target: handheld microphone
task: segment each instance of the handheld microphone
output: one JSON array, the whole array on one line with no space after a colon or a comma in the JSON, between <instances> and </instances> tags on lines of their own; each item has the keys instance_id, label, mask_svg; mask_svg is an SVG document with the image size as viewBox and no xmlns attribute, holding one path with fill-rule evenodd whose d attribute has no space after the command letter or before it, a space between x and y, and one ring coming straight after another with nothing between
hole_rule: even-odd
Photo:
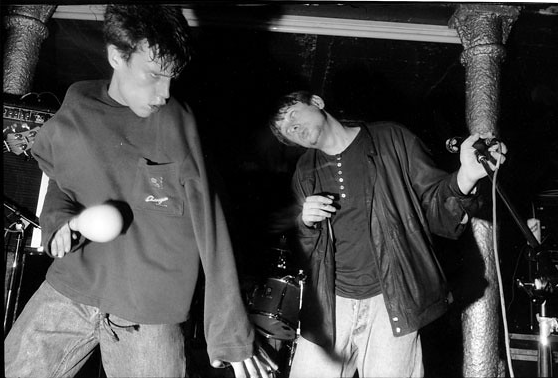
<instances>
[{"instance_id":1,"label":"handheld microphone","mask_svg":"<svg viewBox=\"0 0 558 378\"><path fill-rule=\"evenodd\" d=\"M123 219L121 214L117 208L111 205L105 204L96 205L89 207L84 210L76 217L71 220L69 224L70 228L79 232L86 238L92 241L102 243L108 242L114 239L121 233L123 225Z\"/></svg>"},{"instance_id":2,"label":"handheld microphone","mask_svg":"<svg viewBox=\"0 0 558 378\"><path fill-rule=\"evenodd\" d=\"M472 146L479 152L484 155L488 152L488 148L499 143L499 140L495 138L485 138L487 139L479 138ZM463 137L454 137L446 140L445 145L446 143L446 149L451 153L458 153L460 150L461 143L467 138Z\"/></svg>"}]
</instances>

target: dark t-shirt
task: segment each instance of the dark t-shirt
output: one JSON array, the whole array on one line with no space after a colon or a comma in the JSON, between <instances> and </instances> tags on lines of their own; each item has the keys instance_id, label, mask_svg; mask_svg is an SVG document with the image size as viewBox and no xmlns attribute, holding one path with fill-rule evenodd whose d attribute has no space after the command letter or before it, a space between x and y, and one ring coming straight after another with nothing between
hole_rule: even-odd
<instances>
[{"instance_id":1,"label":"dark t-shirt","mask_svg":"<svg viewBox=\"0 0 558 378\"><path fill-rule=\"evenodd\" d=\"M372 251L372 247L365 193L372 191L367 189L370 184L370 168L367 163L366 150L364 132L361 130L354 140L342 153L335 155L328 155L320 151L317 155L318 168L316 172L323 187L328 194L334 195L337 212L331 217L335 244L335 250L336 276L335 280L336 294L343 297L358 299L368 298L380 293L381 291Z\"/></svg>"}]
</instances>

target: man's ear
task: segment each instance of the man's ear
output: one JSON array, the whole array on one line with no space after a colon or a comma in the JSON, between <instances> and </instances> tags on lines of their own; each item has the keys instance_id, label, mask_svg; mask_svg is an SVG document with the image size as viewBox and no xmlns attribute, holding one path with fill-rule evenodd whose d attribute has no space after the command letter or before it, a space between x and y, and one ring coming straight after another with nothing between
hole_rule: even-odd
<instances>
[{"instance_id":1,"label":"man's ear","mask_svg":"<svg viewBox=\"0 0 558 378\"><path fill-rule=\"evenodd\" d=\"M311 100L311 104L319 108L319 109L323 109L325 105L325 103L322 98L316 95L312 95Z\"/></svg>"},{"instance_id":2,"label":"man's ear","mask_svg":"<svg viewBox=\"0 0 558 378\"><path fill-rule=\"evenodd\" d=\"M123 58L121 53L115 45L110 44L108 45L107 46L107 56L109 63L113 69L117 69L122 66L125 62Z\"/></svg>"}]
</instances>

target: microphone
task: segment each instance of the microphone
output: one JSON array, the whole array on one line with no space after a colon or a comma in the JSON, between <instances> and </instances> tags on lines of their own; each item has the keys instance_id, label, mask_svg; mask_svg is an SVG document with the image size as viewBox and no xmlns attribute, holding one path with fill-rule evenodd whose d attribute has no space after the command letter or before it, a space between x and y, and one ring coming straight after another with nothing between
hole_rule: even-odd
<instances>
[{"instance_id":1,"label":"microphone","mask_svg":"<svg viewBox=\"0 0 558 378\"><path fill-rule=\"evenodd\" d=\"M472 146L479 152L484 155L488 152L488 148L499 143L499 140L495 138L488 138L484 139L480 137ZM462 143L466 138L464 137L454 137L446 140L445 144L447 150L451 153L457 153L460 151L460 147Z\"/></svg>"},{"instance_id":2,"label":"microphone","mask_svg":"<svg viewBox=\"0 0 558 378\"><path fill-rule=\"evenodd\" d=\"M84 210L76 217L70 221L69 225L71 229L80 232L83 236L92 241L102 243L108 242L114 239L121 233L123 226L123 219L121 214L117 208L111 205L105 204L96 205L89 207Z\"/></svg>"},{"instance_id":3,"label":"microphone","mask_svg":"<svg viewBox=\"0 0 558 378\"><path fill-rule=\"evenodd\" d=\"M473 145L476 151L477 160L480 164L481 160L488 159L491 163L496 164L496 160L491 156L488 150L491 146L499 144L499 140L495 138L479 138ZM446 140L446 149L451 153L457 153L460 151L460 147L462 143L466 138L462 137L454 137Z\"/></svg>"}]
</instances>

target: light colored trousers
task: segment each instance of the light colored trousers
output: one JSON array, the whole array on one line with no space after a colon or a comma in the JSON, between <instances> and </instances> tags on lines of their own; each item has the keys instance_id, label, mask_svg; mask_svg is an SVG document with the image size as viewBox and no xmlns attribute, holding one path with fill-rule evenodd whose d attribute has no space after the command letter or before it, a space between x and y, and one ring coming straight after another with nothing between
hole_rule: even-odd
<instances>
[{"instance_id":1,"label":"light colored trousers","mask_svg":"<svg viewBox=\"0 0 558 378\"><path fill-rule=\"evenodd\" d=\"M399 337L394 338L382 294L374 297L362 300L349 299L336 296L336 343L332 353L328 353L320 347L301 337L298 340L289 378L322 378L347 377L352 378L357 370L360 378L385 377L424 377L424 371L420 338L417 332Z\"/></svg>"},{"instance_id":2,"label":"light colored trousers","mask_svg":"<svg viewBox=\"0 0 558 378\"><path fill-rule=\"evenodd\" d=\"M96 346L100 344L103 367L108 377L184 377L186 373L186 361L184 351L184 338L179 324L146 325L133 323L115 316L101 313L97 308L77 303L60 294L45 281L31 298L18 318L5 340L5 377L73 377L88 359Z\"/></svg>"}]
</instances>

